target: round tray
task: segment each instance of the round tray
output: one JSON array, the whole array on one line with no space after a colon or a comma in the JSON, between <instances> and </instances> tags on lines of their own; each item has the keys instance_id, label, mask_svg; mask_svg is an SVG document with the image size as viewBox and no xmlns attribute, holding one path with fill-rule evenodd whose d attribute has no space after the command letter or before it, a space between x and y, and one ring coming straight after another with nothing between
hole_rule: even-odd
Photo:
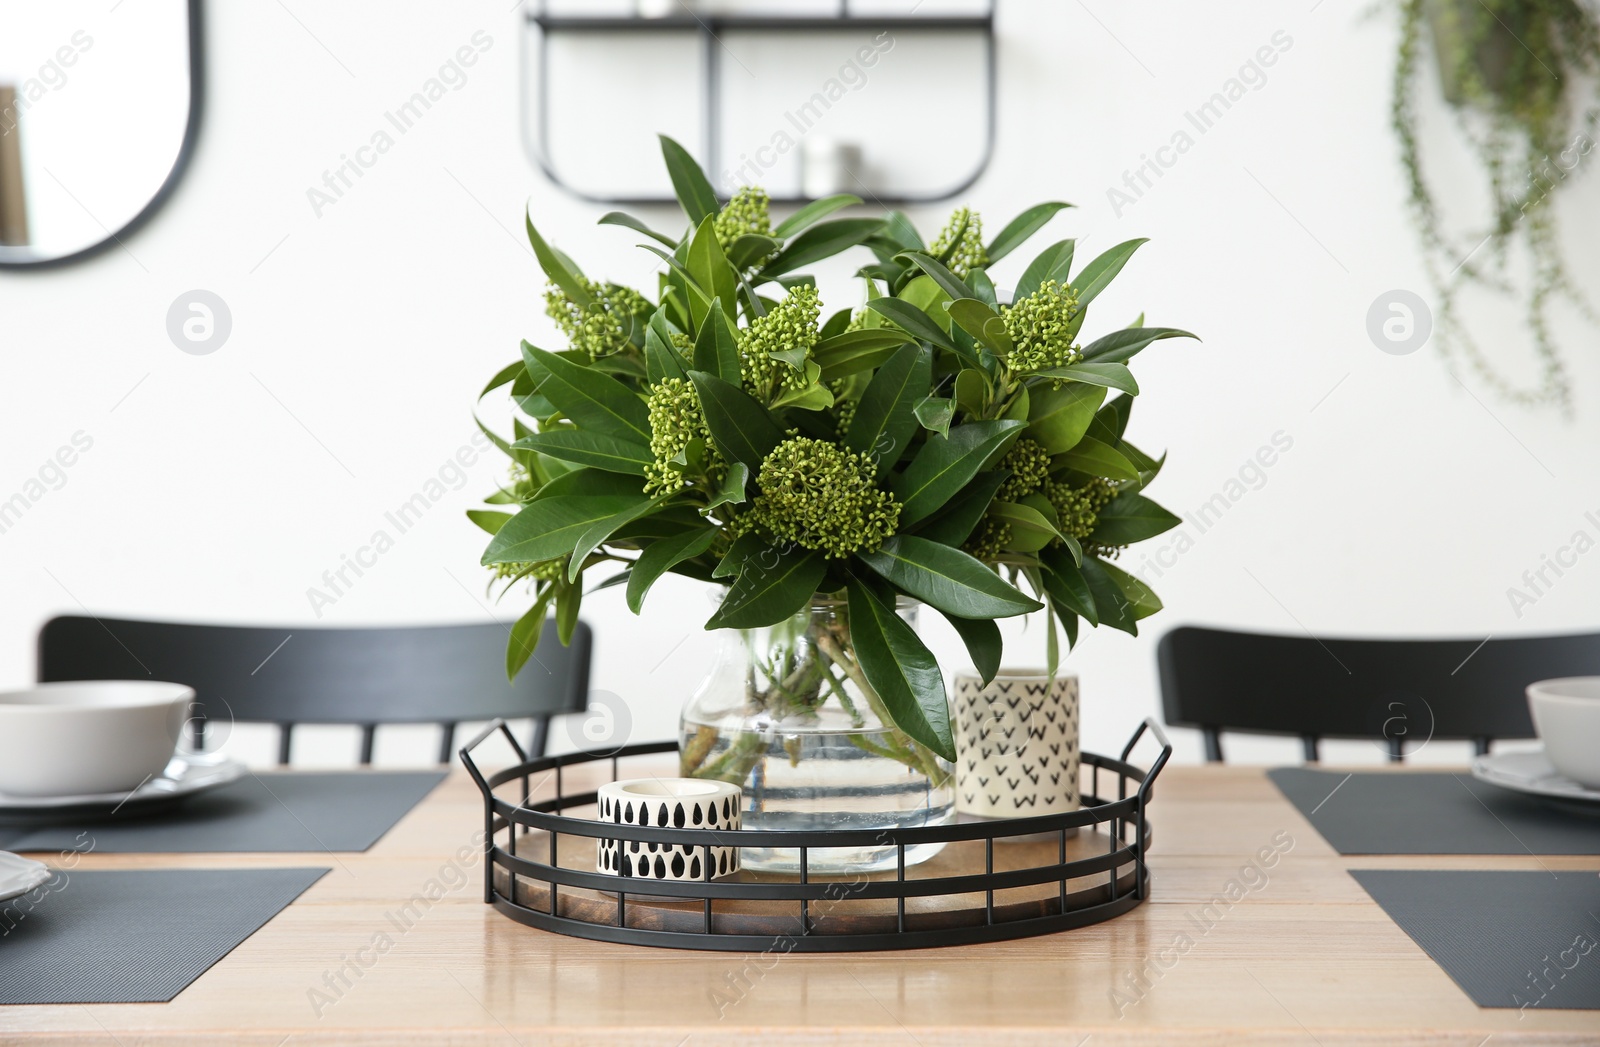
<instances>
[{"instance_id":1,"label":"round tray","mask_svg":"<svg viewBox=\"0 0 1600 1047\"><path fill-rule=\"evenodd\" d=\"M638 775L624 773L629 762L676 751L675 742L628 746L613 752L580 752L530 760L502 721L494 721L460 751L485 800L485 901L513 920L549 931L609 942L703 950L817 952L905 949L1016 939L1093 924L1127 912L1146 898L1149 881L1145 856L1151 837L1146 815L1154 782L1172 751L1155 721L1145 720L1116 759L1086 752L1081 757L1090 779L1078 811L1018 819L967 821L929 827L806 832L739 830L726 832L617 824L594 819L598 784ZM740 845L798 848L803 872L793 876L745 871L718 881L631 880L596 871L595 855L599 838L705 848L728 844L733 836ZM811 850L886 843L899 847L898 869L850 877L812 877L805 869ZM485 777L472 758L472 750L499 731L518 753L518 764ZM1126 762L1133 748L1148 730L1162 748L1148 772ZM946 843L939 855L909 869L903 863L906 846ZM533 802L531 795L553 778L555 796Z\"/></svg>"}]
</instances>

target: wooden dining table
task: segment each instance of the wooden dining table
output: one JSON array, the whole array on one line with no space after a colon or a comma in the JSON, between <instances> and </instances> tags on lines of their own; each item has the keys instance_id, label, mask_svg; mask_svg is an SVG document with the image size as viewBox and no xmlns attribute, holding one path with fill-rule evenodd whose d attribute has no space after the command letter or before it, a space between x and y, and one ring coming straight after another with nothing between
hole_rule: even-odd
<instances>
[{"instance_id":1,"label":"wooden dining table","mask_svg":"<svg viewBox=\"0 0 1600 1047\"><path fill-rule=\"evenodd\" d=\"M84 869L327 866L324 878L167 1004L0 1006L0 1043L312 1045L317 1044L725 1045L882 1043L955 1046L980 1042L1101 1047L1113 1044L1403 1044L1600 1044L1600 1012L1480 1008L1378 907L1348 873L1356 869L1600 870L1600 857L1519 855L1342 857L1325 842L1257 767L1209 765L1166 767L1152 805L1151 897L1117 919L1069 932L1001 943L896 952L796 955L691 952L584 941L519 925L483 903L482 797L460 769L365 853L181 855L88 854L77 865ZM1250 885L1226 911L1204 907L1241 877Z\"/></svg>"}]
</instances>

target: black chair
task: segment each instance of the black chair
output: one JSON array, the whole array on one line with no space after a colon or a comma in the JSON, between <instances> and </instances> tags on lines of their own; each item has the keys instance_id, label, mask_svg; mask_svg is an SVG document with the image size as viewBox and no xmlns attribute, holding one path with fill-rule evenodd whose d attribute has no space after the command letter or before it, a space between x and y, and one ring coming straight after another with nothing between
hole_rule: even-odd
<instances>
[{"instance_id":1,"label":"black chair","mask_svg":"<svg viewBox=\"0 0 1600 1047\"><path fill-rule=\"evenodd\" d=\"M1535 737L1524 693L1528 683L1556 677L1600 674L1600 634L1473 640L1365 640L1255 634L1185 626L1173 629L1159 641L1158 660L1165 717L1168 725L1200 728L1208 761L1222 761L1221 730L1292 735L1302 738L1306 761L1318 761L1321 737L1386 740L1391 761L1403 760L1406 739L1472 740L1479 755L1488 752L1492 739Z\"/></svg>"},{"instance_id":2,"label":"black chair","mask_svg":"<svg viewBox=\"0 0 1600 1047\"><path fill-rule=\"evenodd\" d=\"M361 764L370 764L378 724L433 723L443 728L439 762L451 761L455 730L462 721L529 718L535 722L530 752L543 755L551 717L586 710L593 633L581 622L569 648L558 643L553 622L547 622L536 654L512 683L504 670L507 629L497 623L390 628L235 627L62 616L46 622L39 636L38 678L41 682L104 679L155 679L186 684L196 689L195 745L203 749L206 719L228 717L239 722L265 722L280 726L278 762L288 764L293 730L296 724L354 724L362 727Z\"/></svg>"}]
</instances>

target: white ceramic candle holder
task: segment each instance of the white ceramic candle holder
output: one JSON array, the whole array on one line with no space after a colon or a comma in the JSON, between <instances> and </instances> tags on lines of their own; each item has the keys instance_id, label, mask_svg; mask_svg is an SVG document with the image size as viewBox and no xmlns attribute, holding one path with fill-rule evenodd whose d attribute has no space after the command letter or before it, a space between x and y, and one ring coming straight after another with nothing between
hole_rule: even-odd
<instances>
[{"instance_id":1,"label":"white ceramic candle holder","mask_svg":"<svg viewBox=\"0 0 1600 1047\"><path fill-rule=\"evenodd\" d=\"M993 818L1010 818L1070 812L1079 808L1079 690L1077 677L1002 670L987 686L972 672L955 674L955 701L957 760L957 810L964 814Z\"/></svg>"},{"instance_id":2,"label":"white ceramic candle holder","mask_svg":"<svg viewBox=\"0 0 1600 1047\"><path fill-rule=\"evenodd\" d=\"M598 789L599 820L623 824L706 830L721 839L740 829L742 792L738 786L722 781L691 778L643 778L606 783ZM739 847L732 845L686 846L649 842L600 839L597 871L615 876L661 880L706 880L706 861L709 853L711 879L739 871Z\"/></svg>"}]
</instances>

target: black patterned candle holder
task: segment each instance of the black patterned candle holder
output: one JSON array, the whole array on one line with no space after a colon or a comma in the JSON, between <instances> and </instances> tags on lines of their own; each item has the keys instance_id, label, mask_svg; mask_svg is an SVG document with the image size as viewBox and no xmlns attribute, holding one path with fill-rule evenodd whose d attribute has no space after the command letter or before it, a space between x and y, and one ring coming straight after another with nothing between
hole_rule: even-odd
<instances>
[{"instance_id":1,"label":"black patterned candle holder","mask_svg":"<svg viewBox=\"0 0 1600 1047\"><path fill-rule=\"evenodd\" d=\"M742 794L738 786L722 781L690 778L639 778L607 783L598 789L599 819L620 824L718 832L739 831ZM710 878L727 876L740 870L740 854L738 846L688 846L637 840L601 839L598 844L597 871L615 876L660 880L699 880Z\"/></svg>"}]
</instances>

